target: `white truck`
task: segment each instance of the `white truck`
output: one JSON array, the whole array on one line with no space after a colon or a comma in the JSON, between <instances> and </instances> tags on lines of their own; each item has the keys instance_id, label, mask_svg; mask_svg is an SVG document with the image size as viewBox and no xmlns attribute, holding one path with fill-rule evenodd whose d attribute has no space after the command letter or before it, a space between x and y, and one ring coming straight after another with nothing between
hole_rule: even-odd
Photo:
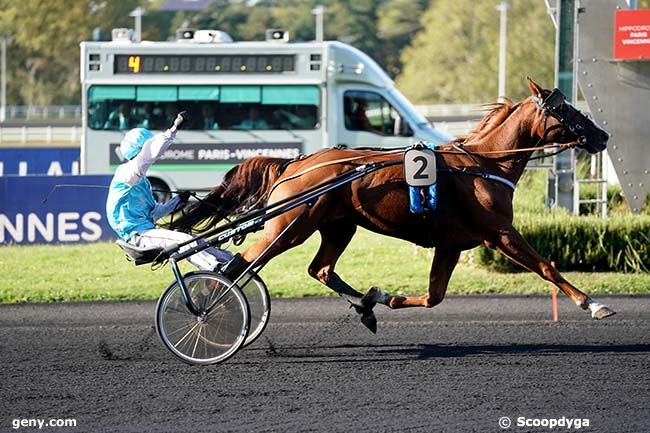
<instances>
[{"instance_id":1,"label":"white truck","mask_svg":"<svg viewBox=\"0 0 650 433\"><path fill-rule=\"evenodd\" d=\"M177 142L150 171L149 178L156 189L178 190L185 189L198 190L213 187L230 167L254 155L269 155L289 158L314 152L322 148L343 145L350 147L402 147L421 140L436 143L447 141L449 137L432 126L394 86L393 81L369 56L349 45L334 41L294 43L272 40L257 42L215 42L221 32L197 31L176 42L132 42L127 38L104 42L81 42L82 121L81 170L83 174L109 174L122 159L117 148L124 134L133 127L144 127L154 131L166 129L178 111L187 110L192 118L191 124L177 135Z\"/></svg>"}]
</instances>

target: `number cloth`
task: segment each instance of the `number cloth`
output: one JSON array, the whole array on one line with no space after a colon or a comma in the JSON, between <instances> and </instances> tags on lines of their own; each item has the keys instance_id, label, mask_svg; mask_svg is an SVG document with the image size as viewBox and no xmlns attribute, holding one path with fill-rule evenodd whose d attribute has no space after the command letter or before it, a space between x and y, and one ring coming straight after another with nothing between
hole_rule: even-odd
<instances>
[{"instance_id":1,"label":"number cloth","mask_svg":"<svg viewBox=\"0 0 650 433\"><path fill-rule=\"evenodd\" d=\"M417 187L409 186L410 210L412 214L422 214L428 211L435 211L437 204L437 182L428 187ZM425 143L428 149L435 150L436 145L431 143Z\"/></svg>"}]
</instances>

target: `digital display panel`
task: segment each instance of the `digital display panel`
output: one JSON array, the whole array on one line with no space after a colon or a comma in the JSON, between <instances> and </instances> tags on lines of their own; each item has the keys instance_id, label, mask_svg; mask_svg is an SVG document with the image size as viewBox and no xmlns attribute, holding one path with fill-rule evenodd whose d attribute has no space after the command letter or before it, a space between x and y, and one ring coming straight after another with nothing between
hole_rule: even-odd
<instances>
[{"instance_id":1,"label":"digital display panel","mask_svg":"<svg viewBox=\"0 0 650 433\"><path fill-rule=\"evenodd\" d=\"M204 74L227 73L231 74L254 73L272 73L293 72L295 67L295 55L196 55L192 56L176 55L115 55L114 74L163 74L167 73L182 74Z\"/></svg>"}]
</instances>

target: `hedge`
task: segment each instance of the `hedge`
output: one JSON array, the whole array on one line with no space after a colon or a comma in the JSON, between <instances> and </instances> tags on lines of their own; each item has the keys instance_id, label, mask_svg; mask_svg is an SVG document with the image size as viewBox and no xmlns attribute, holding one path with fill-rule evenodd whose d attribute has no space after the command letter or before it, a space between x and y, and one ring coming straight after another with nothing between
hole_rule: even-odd
<instances>
[{"instance_id":1,"label":"hedge","mask_svg":"<svg viewBox=\"0 0 650 433\"><path fill-rule=\"evenodd\" d=\"M559 270L583 271L650 272L650 215L617 215L605 220L594 216L572 216L558 211L540 214L520 214L515 219L515 226L534 249L547 259L554 261ZM494 250L480 247L477 252L477 262L498 271L509 272L523 269Z\"/></svg>"}]
</instances>

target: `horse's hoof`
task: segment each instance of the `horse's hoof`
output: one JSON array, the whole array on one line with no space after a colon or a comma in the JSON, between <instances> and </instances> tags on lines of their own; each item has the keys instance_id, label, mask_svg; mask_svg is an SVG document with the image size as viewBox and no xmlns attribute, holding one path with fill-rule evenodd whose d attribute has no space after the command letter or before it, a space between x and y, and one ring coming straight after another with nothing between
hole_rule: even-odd
<instances>
[{"instance_id":1,"label":"horse's hoof","mask_svg":"<svg viewBox=\"0 0 650 433\"><path fill-rule=\"evenodd\" d=\"M597 310L592 312L592 318L598 320L600 320L614 315L616 312L605 306L603 306Z\"/></svg>"},{"instance_id":2,"label":"horse's hoof","mask_svg":"<svg viewBox=\"0 0 650 433\"><path fill-rule=\"evenodd\" d=\"M377 321L375 316L372 310L366 310L362 312L361 321L361 323L369 329L372 333L376 334L377 330Z\"/></svg>"}]
</instances>

